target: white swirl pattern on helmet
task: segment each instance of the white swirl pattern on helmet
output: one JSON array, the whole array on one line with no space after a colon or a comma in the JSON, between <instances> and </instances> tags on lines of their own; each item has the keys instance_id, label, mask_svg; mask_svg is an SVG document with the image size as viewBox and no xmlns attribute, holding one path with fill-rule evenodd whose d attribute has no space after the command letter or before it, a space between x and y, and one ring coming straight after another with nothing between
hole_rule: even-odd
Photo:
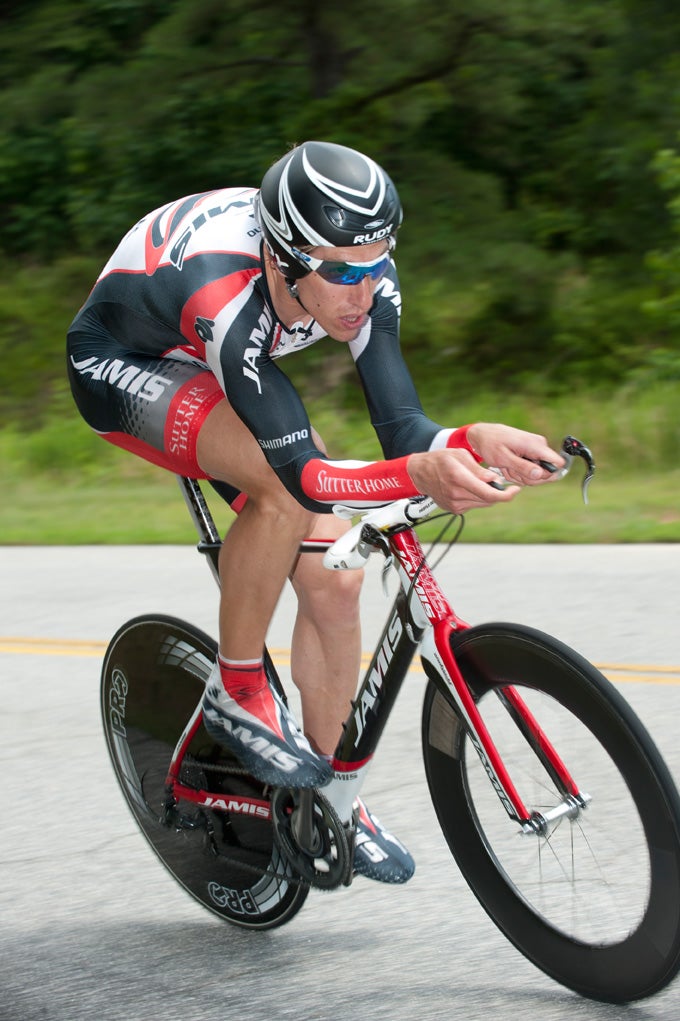
<instances>
[{"instance_id":1,"label":"white swirl pattern on helmet","mask_svg":"<svg viewBox=\"0 0 680 1021\"><path fill-rule=\"evenodd\" d=\"M384 176L374 162L363 154L357 153L357 157L363 159L369 173L369 180L365 189L357 189L342 185L320 174L311 164L306 151L303 154L303 163L307 176L317 187L341 207L369 216L375 214L382 204L385 196L386 186ZM351 200L350 196L363 200L359 203ZM375 195L373 201L370 199Z\"/></svg>"},{"instance_id":2,"label":"white swirl pattern on helmet","mask_svg":"<svg viewBox=\"0 0 680 1021\"><path fill-rule=\"evenodd\" d=\"M290 219L310 245L317 246L332 245L331 241L320 234L306 221L295 204L289 188L288 179L291 163L289 162L284 169L281 179L279 192L282 216L285 220L287 212ZM285 239L292 241L292 233L287 223ZM303 164L306 163L306 154L303 154ZM307 164L305 169L309 169Z\"/></svg>"},{"instance_id":3,"label":"white swirl pattern on helmet","mask_svg":"<svg viewBox=\"0 0 680 1021\"><path fill-rule=\"evenodd\" d=\"M368 216L375 215L385 199L386 187L384 176L374 162L361 154L368 171L368 183L364 189L352 188L342 185L318 172L312 165L305 151L302 155L303 166L307 177L316 187L340 207ZM284 167L279 186L280 219L274 218L261 202L259 208L259 214L268 229L288 252L295 258L292 248L294 233L291 225L295 226L311 246L333 246L333 240L314 229L303 216L292 197L288 181L291 162Z\"/></svg>"},{"instance_id":4,"label":"white swirl pattern on helmet","mask_svg":"<svg viewBox=\"0 0 680 1021\"><path fill-rule=\"evenodd\" d=\"M274 164L264 176L259 194L254 201L254 211L267 245L279 268L295 279L312 271L309 258L304 254L306 246L338 248L366 244L391 236L401 224L401 207L397 193L388 175L370 157L340 145L312 141L297 147Z\"/></svg>"}]
</instances>

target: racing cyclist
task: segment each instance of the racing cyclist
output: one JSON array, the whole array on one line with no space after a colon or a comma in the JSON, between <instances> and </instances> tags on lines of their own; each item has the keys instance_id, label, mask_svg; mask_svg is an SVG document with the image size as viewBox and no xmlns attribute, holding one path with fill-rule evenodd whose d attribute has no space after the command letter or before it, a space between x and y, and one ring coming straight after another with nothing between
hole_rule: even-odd
<instances>
[{"instance_id":1,"label":"racing cyclist","mask_svg":"<svg viewBox=\"0 0 680 1021\"><path fill-rule=\"evenodd\" d=\"M299 542L306 537L337 538L348 526L329 513L337 502L360 509L424 493L443 508L459 513L513 499L521 486L548 482L552 476L536 462L564 463L539 435L488 422L446 428L425 415L399 348L400 289L393 254L403 212L395 186L384 170L366 155L331 142L309 141L295 147L266 170L260 189L233 187L181 197L144 216L120 242L73 322L68 335L68 371L74 398L82 416L104 439L175 473L210 480L238 512L220 552L219 652L203 700L204 725L213 738L231 749L253 776L268 784L290 787L324 787L331 802L341 779L332 757L356 687L362 651L358 607L362 572L327 572L315 554L298 555ZM330 459L281 363L283 358L324 338L346 345L357 372L383 457L369 462ZM262 658L267 629L286 578L290 578L298 603L291 652L291 673L301 697L303 730L266 680ZM405 882L415 870L412 856L360 801L354 866L357 873L384 882ZM499 478L486 465L499 467L511 485L501 490L488 484Z\"/></svg>"}]
</instances>

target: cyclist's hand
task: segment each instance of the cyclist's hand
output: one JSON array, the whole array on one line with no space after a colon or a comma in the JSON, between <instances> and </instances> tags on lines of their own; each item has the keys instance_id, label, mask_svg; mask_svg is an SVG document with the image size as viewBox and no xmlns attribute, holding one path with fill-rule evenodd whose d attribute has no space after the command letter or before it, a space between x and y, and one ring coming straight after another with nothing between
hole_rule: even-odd
<instances>
[{"instance_id":1,"label":"cyclist's hand","mask_svg":"<svg viewBox=\"0 0 680 1021\"><path fill-rule=\"evenodd\" d=\"M463 514L473 509L511 500L519 491L519 487L495 488L499 483L498 475L489 469L479 465L469 451L462 449L443 449L428 452L411 454L407 463L408 474L419 492L431 497L441 509Z\"/></svg>"},{"instance_id":2,"label":"cyclist's hand","mask_svg":"<svg viewBox=\"0 0 680 1021\"><path fill-rule=\"evenodd\" d=\"M523 486L539 484L559 478L559 472L552 472L542 467L538 462L543 461L552 464L558 469L566 463L561 454L550 448L543 436L498 423L477 423L468 428L468 440L487 465L499 468L508 481Z\"/></svg>"}]
</instances>

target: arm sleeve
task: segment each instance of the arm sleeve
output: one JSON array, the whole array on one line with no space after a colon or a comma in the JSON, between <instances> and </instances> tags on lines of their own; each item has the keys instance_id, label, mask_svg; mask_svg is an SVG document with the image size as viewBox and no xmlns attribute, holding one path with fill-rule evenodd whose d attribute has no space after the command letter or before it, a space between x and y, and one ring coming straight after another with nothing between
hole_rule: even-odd
<instances>
[{"instance_id":1,"label":"arm sleeve","mask_svg":"<svg viewBox=\"0 0 680 1021\"><path fill-rule=\"evenodd\" d=\"M209 364L219 379L230 404L254 436L273 470L293 496L304 506L316 512L328 512L336 502L360 509L380 505L399 498L419 495L406 470L407 454L427 449L442 428L425 417L394 334L399 323L395 308L387 298L372 309L369 346L376 339L375 351L360 365L356 359L372 419L387 459L370 462L329 460L314 444L310 421L294 385L269 355L272 323L271 314L255 288L241 302L238 315L232 318L221 342L205 349ZM380 377L381 354L385 357L386 372Z\"/></svg>"},{"instance_id":2,"label":"arm sleeve","mask_svg":"<svg viewBox=\"0 0 680 1021\"><path fill-rule=\"evenodd\" d=\"M400 298L396 270L392 269L376 291L376 299L371 315L371 332L351 343L350 347L359 374L371 420L385 457L389 459L432 448L443 428L425 414L400 348L399 337L399 318Z\"/></svg>"}]
</instances>

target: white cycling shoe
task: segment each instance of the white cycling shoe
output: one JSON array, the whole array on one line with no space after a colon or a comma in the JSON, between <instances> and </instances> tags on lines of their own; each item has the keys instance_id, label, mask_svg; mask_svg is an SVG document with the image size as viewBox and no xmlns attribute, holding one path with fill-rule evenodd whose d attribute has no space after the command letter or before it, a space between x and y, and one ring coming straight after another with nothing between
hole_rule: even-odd
<instances>
[{"instance_id":1,"label":"white cycling shoe","mask_svg":"<svg viewBox=\"0 0 680 1021\"><path fill-rule=\"evenodd\" d=\"M361 799L357 799L359 814L356 826L354 865L354 873L382 883L402 884L408 881L415 871L415 862L405 846L393 835L383 827L377 817L370 813Z\"/></svg>"}]
</instances>

